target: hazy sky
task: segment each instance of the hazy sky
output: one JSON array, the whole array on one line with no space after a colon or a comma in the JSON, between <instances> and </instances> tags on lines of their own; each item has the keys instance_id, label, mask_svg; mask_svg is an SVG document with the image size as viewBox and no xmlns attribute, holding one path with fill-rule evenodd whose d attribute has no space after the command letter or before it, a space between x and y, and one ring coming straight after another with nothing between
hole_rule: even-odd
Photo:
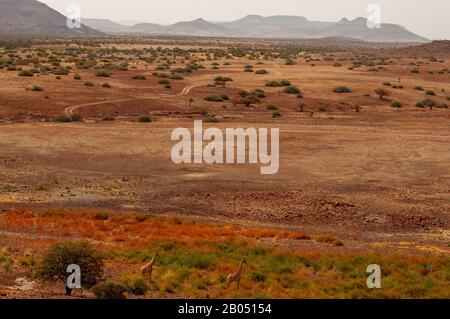
<instances>
[{"instance_id":1,"label":"hazy sky","mask_svg":"<svg viewBox=\"0 0 450 319\"><path fill-rule=\"evenodd\" d=\"M79 5L82 10L82 17L151 22L162 24L169 24L175 22L192 20L201 17L207 20L220 21L226 21L238 19L248 14L271 15L301 15L311 20L332 21L338 21L344 16L350 19L360 16L367 16L366 9L369 4L378 4L382 10L382 22L400 24L406 27L411 31L431 39L450 39L450 0L218 0L125 0L39 0L64 14L68 5L73 3Z\"/></svg>"}]
</instances>

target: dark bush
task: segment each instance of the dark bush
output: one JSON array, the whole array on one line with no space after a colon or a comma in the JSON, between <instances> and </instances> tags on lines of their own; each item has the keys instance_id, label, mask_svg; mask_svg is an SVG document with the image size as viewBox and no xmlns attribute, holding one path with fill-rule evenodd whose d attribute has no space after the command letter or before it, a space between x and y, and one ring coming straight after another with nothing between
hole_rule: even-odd
<instances>
[{"instance_id":1,"label":"dark bush","mask_svg":"<svg viewBox=\"0 0 450 319\"><path fill-rule=\"evenodd\" d=\"M150 117L146 116L142 116L139 118L139 122L142 123L148 123L152 122L152 119Z\"/></svg>"},{"instance_id":2,"label":"dark bush","mask_svg":"<svg viewBox=\"0 0 450 319\"><path fill-rule=\"evenodd\" d=\"M128 289L127 288L124 284L119 283L109 280L98 283L92 289L92 291L98 299L126 299L125 294L126 293Z\"/></svg>"},{"instance_id":3,"label":"dark bush","mask_svg":"<svg viewBox=\"0 0 450 319\"><path fill-rule=\"evenodd\" d=\"M66 284L68 275L67 271L67 267L72 264L78 265L82 270L81 282L83 288L90 288L95 285L101 278L103 274L103 258L93 247L88 241L81 241L79 242L72 242L58 243L54 244L48 249L38 267L37 276L41 280L49 282L61 281Z\"/></svg>"},{"instance_id":4,"label":"dark bush","mask_svg":"<svg viewBox=\"0 0 450 319\"><path fill-rule=\"evenodd\" d=\"M283 93L290 94L299 94L301 93L300 89L295 86L290 86L286 87L283 91Z\"/></svg>"},{"instance_id":5,"label":"dark bush","mask_svg":"<svg viewBox=\"0 0 450 319\"><path fill-rule=\"evenodd\" d=\"M348 87L344 86L338 86L340 87L336 87L333 91L335 93L351 93L352 91Z\"/></svg>"}]
</instances>

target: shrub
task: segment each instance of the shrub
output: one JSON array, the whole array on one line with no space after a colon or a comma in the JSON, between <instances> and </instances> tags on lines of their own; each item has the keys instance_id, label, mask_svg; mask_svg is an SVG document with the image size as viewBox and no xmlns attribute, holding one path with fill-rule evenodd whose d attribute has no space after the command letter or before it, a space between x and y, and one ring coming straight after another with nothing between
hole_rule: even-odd
<instances>
[{"instance_id":1,"label":"shrub","mask_svg":"<svg viewBox=\"0 0 450 319\"><path fill-rule=\"evenodd\" d=\"M110 280L106 280L95 285L92 289L92 291L98 299L126 299L125 295L124 294L128 291L127 287L123 284L115 282Z\"/></svg>"},{"instance_id":2,"label":"shrub","mask_svg":"<svg viewBox=\"0 0 450 319\"><path fill-rule=\"evenodd\" d=\"M103 117L103 121L113 121L116 119L111 115L106 115Z\"/></svg>"},{"instance_id":3,"label":"shrub","mask_svg":"<svg viewBox=\"0 0 450 319\"><path fill-rule=\"evenodd\" d=\"M436 95L434 91L430 90L427 90L426 93L426 95L435 96Z\"/></svg>"},{"instance_id":4,"label":"shrub","mask_svg":"<svg viewBox=\"0 0 450 319\"><path fill-rule=\"evenodd\" d=\"M37 272L37 277L42 280L48 282L61 281L66 283L68 275L67 271L67 267L72 264L79 265L82 270L81 282L83 287L90 288L97 284L103 274L103 258L93 247L88 241L80 241L78 242L72 242L58 243L54 244L48 249L39 265Z\"/></svg>"},{"instance_id":5,"label":"shrub","mask_svg":"<svg viewBox=\"0 0 450 319\"><path fill-rule=\"evenodd\" d=\"M33 77L34 73L33 75L33 72L26 70L19 72L19 76L26 77Z\"/></svg>"},{"instance_id":6,"label":"shrub","mask_svg":"<svg viewBox=\"0 0 450 319\"><path fill-rule=\"evenodd\" d=\"M167 85L171 83L166 79L163 79L158 82L158 83L163 85Z\"/></svg>"},{"instance_id":7,"label":"shrub","mask_svg":"<svg viewBox=\"0 0 450 319\"><path fill-rule=\"evenodd\" d=\"M417 86L413 89L417 90L422 91L424 90L423 87L419 86Z\"/></svg>"},{"instance_id":8,"label":"shrub","mask_svg":"<svg viewBox=\"0 0 450 319\"><path fill-rule=\"evenodd\" d=\"M384 97L389 95L389 92L382 88L380 88L373 91L381 98L379 99L381 99L385 98Z\"/></svg>"},{"instance_id":9,"label":"shrub","mask_svg":"<svg viewBox=\"0 0 450 319\"><path fill-rule=\"evenodd\" d=\"M278 107L274 105L269 105L265 108L267 108L267 110L278 110Z\"/></svg>"},{"instance_id":10,"label":"shrub","mask_svg":"<svg viewBox=\"0 0 450 319\"><path fill-rule=\"evenodd\" d=\"M280 112L275 110L275 111L272 112L272 117L274 118L281 117L281 113Z\"/></svg>"},{"instance_id":11,"label":"shrub","mask_svg":"<svg viewBox=\"0 0 450 319\"><path fill-rule=\"evenodd\" d=\"M136 75L131 79L138 80L146 80L146 77L141 75Z\"/></svg>"},{"instance_id":12,"label":"shrub","mask_svg":"<svg viewBox=\"0 0 450 319\"><path fill-rule=\"evenodd\" d=\"M209 116L205 118L204 122L207 123L218 123L219 121L216 117L210 116Z\"/></svg>"},{"instance_id":13,"label":"shrub","mask_svg":"<svg viewBox=\"0 0 450 319\"><path fill-rule=\"evenodd\" d=\"M222 96L220 95L209 95L204 98L205 101L218 102L223 102L224 100Z\"/></svg>"},{"instance_id":14,"label":"shrub","mask_svg":"<svg viewBox=\"0 0 450 319\"><path fill-rule=\"evenodd\" d=\"M132 279L127 285L127 291L135 295L145 295L149 289L149 287L147 283L144 278L140 277L139 277Z\"/></svg>"},{"instance_id":15,"label":"shrub","mask_svg":"<svg viewBox=\"0 0 450 319\"><path fill-rule=\"evenodd\" d=\"M259 70L258 69L255 73L255 74L262 75L268 74L268 71L263 69Z\"/></svg>"},{"instance_id":16,"label":"shrub","mask_svg":"<svg viewBox=\"0 0 450 319\"><path fill-rule=\"evenodd\" d=\"M299 94L301 93L300 89L295 86L290 86L286 87L283 91L284 93L289 94Z\"/></svg>"},{"instance_id":17,"label":"shrub","mask_svg":"<svg viewBox=\"0 0 450 319\"><path fill-rule=\"evenodd\" d=\"M73 78L75 80L81 80L81 76L79 74L75 74Z\"/></svg>"},{"instance_id":18,"label":"shrub","mask_svg":"<svg viewBox=\"0 0 450 319\"><path fill-rule=\"evenodd\" d=\"M333 91L333 92L338 93L350 93L352 92L348 87L344 86L338 86L340 87L336 87Z\"/></svg>"},{"instance_id":19,"label":"shrub","mask_svg":"<svg viewBox=\"0 0 450 319\"><path fill-rule=\"evenodd\" d=\"M152 119L150 117L146 116L142 116L139 118L139 122L142 123L148 123L152 122Z\"/></svg>"},{"instance_id":20,"label":"shrub","mask_svg":"<svg viewBox=\"0 0 450 319\"><path fill-rule=\"evenodd\" d=\"M55 120L56 122L65 123L72 122L72 120L69 116L65 115L62 115L58 116Z\"/></svg>"},{"instance_id":21,"label":"shrub","mask_svg":"<svg viewBox=\"0 0 450 319\"><path fill-rule=\"evenodd\" d=\"M264 85L267 87L279 87L281 86L280 82L275 81L272 81L268 82Z\"/></svg>"},{"instance_id":22,"label":"shrub","mask_svg":"<svg viewBox=\"0 0 450 319\"><path fill-rule=\"evenodd\" d=\"M216 82L228 82L233 81L233 79L229 77L219 76L218 76L213 80Z\"/></svg>"},{"instance_id":23,"label":"shrub","mask_svg":"<svg viewBox=\"0 0 450 319\"><path fill-rule=\"evenodd\" d=\"M88 81L86 82L84 82L83 85L89 87L93 87L94 85L92 82Z\"/></svg>"},{"instance_id":24,"label":"shrub","mask_svg":"<svg viewBox=\"0 0 450 319\"><path fill-rule=\"evenodd\" d=\"M28 86L27 85L26 90L32 91L39 92L41 92L45 90L41 87L34 85L30 85L32 86Z\"/></svg>"},{"instance_id":25,"label":"shrub","mask_svg":"<svg viewBox=\"0 0 450 319\"><path fill-rule=\"evenodd\" d=\"M402 103L400 101L396 100L394 100L393 102L392 100L391 106L395 108L400 108L402 107Z\"/></svg>"},{"instance_id":26,"label":"shrub","mask_svg":"<svg viewBox=\"0 0 450 319\"><path fill-rule=\"evenodd\" d=\"M98 77L110 77L111 75L112 74L108 71L104 70L99 70L101 71L98 71L94 74Z\"/></svg>"},{"instance_id":27,"label":"shrub","mask_svg":"<svg viewBox=\"0 0 450 319\"><path fill-rule=\"evenodd\" d=\"M108 83L103 83L102 86L104 88L111 88L111 85Z\"/></svg>"}]
</instances>

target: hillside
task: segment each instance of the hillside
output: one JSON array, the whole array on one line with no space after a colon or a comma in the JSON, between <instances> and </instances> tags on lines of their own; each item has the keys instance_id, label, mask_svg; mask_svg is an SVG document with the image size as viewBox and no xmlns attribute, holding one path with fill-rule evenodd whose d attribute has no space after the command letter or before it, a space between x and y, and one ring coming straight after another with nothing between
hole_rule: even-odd
<instances>
[{"instance_id":1,"label":"hillside","mask_svg":"<svg viewBox=\"0 0 450 319\"><path fill-rule=\"evenodd\" d=\"M40 2L33 0L0 0L0 33L6 34L23 35L38 35L61 36L92 36L99 35L102 33L92 29L83 25L78 29L71 29L67 27L66 22L67 18L63 15Z\"/></svg>"}]
</instances>

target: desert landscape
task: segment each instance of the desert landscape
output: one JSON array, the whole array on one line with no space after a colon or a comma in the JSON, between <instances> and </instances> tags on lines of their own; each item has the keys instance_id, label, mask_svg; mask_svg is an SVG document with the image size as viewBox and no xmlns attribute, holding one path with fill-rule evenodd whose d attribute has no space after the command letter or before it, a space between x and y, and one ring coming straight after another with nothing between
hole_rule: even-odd
<instances>
[{"instance_id":1,"label":"desert landscape","mask_svg":"<svg viewBox=\"0 0 450 319\"><path fill-rule=\"evenodd\" d=\"M299 40L141 35L124 34L77 38L0 38L0 298L92 298L111 297L113 287L129 298L450 298L450 41L390 44L337 38ZM257 164L175 164L171 158L171 132L178 127L193 129L194 120L202 120L204 127L227 128L280 128L280 169L276 175L261 175ZM81 248L94 250L101 268L94 288L66 294L65 282L43 273L54 252ZM366 267L371 264L381 265L383 289L366 288ZM248 265L244 265L239 290L226 280L244 258ZM140 268L153 261L150 281Z\"/></svg>"}]
</instances>

